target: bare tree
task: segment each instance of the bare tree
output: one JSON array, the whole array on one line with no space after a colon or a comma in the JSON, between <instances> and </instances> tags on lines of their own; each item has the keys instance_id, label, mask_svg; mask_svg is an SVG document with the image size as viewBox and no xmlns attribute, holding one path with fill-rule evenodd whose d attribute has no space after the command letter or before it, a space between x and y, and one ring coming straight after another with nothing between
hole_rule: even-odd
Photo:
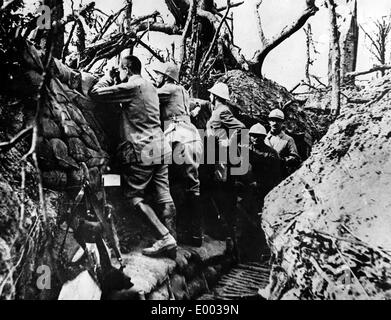
<instances>
[{"instance_id":1,"label":"bare tree","mask_svg":"<svg viewBox=\"0 0 391 320\"><path fill-rule=\"evenodd\" d=\"M62 58L62 50L64 46L64 36L65 30L63 25L59 24L54 24L54 33L55 33L53 50L52 55L57 58ZM43 4L47 6L51 9L51 17L52 21L61 21L64 16L64 9L63 0L43 0ZM40 43L42 47L46 47L46 39L48 38L42 35Z\"/></svg>"},{"instance_id":2,"label":"bare tree","mask_svg":"<svg viewBox=\"0 0 391 320\"><path fill-rule=\"evenodd\" d=\"M325 4L328 9L329 13L330 27L330 33L331 71L330 78L332 91L331 92L331 110L333 115L338 116L340 112L341 102L341 61L340 38L340 34L338 26L337 19L336 4L334 0L326 0Z\"/></svg>"},{"instance_id":3,"label":"bare tree","mask_svg":"<svg viewBox=\"0 0 391 320\"><path fill-rule=\"evenodd\" d=\"M347 0L347 4L351 3L351 10L349 14L345 20L345 29L341 33L340 43L341 47L341 76L344 83L352 79L346 76L346 74L356 71L358 50L359 33L359 29L357 17L357 0Z\"/></svg>"},{"instance_id":4,"label":"bare tree","mask_svg":"<svg viewBox=\"0 0 391 320\"><path fill-rule=\"evenodd\" d=\"M387 47L389 43L389 38L391 30L391 20L389 16L383 17L374 22L374 31L370 32L366 31L362 25L360 27L368 39L370 44L369 49L375 59L377 63L383 66L387 64ZM385 70L380 70L382 76L386 75L385 74Z\"/></svg>"},{"instance_id":5,"label":"bare tree","mask_svg":"<svg viewBox=\"0 0 391 320\"><path fill-rule=\"evenodd\" d=\"M311 78L310 69L313 65L315 61L314 55L320 54L319 53L315 47L315 43L313 37L312 28L310 23L308 23L306 27L303 29L306 35L306 52L307 56L305 68L305 77L309 85L311 85Z\"/></svg>"},{"instance_id":6,"label":"bare tree","mask_svg":"<svg viewBox=\"0 0 391 320\"><path fill-rule=\"evenodd\" d=\"M268 54L279 45L299 30L305 25L309 18L316 14L319 9L315 6L315 0L306 0L306 6L302 13L289 25L283 28L281 32L271 39L267 39L264 33L262 24L262 20L260 16L259 9L264 0L260 0L256 2L254 10L257 18L258 24L258 32L260 39L261 45L261 49L256 53L255 57L250 66L253 71L260 76L262 75L262 70L263 64Z\"/></svg>"}]
</instances>

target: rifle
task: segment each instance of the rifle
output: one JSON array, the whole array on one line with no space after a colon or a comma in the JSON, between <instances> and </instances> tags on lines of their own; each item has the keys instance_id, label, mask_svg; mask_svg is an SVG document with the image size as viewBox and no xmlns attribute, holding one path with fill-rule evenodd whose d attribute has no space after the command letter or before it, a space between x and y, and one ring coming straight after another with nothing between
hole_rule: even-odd
<instances>
[{"instance_id":1,"label":"rifle","mask_svg":"<svg viewBox=\"0 0 391 320\"><path fill-rule=\"evenodd\" d=\"M82 273L77 279L63 285L59 298L62 299L74 296L75 287L83 287L82 291L91 294L95 298L99 296L104 298L114 291L127 290L133 286L130 277L126 276L123 271L124 267L120 250L118 239L112 218L112 207L107 204L104 189L103 190L103 207L98 200L91 187L89 173L87 166L82 162L82 168L84 173L82 186L76 197L73 205L69 212L67 221L68 225L60 253L63 251L71 223L75 226L74 238L79 244L84 252L77 261L84 255L86 255L88 264L87 273ZM101 235L104 234L114 251L120 264L120 269L113 267L107 247ZM81 204L82 200L86 200L86 213L83 218L76 217L76 209ZM98 266L97 262L97 257L94 252L89 250L87 243L95 243L99 254L100 262ZM101 284L99 288L95 287L93 282ZM85 291L85 286L90 289ZM92 283L89 279L93 279Z\"/></svg>"},{"instance_id":2,"label":"rifle","mask_svg":"<svg viewBox=\"0 0 391 320\"><path fill-rule=\"evenodd\" d=\"M103 200L103 206L99 205L99 201L95 194L91 188L89 181L89 174L88 169L85 163L82 163L82 166L85 176L88 177L85 189L86 189L86 194L89 200L91 206L102 228L104 234L115 254L117 259L120 264L120 269L123 270L124 268L122 256L120 249L119 241L113 219L113 215L112 213L113 209L111 205L107 204L104 182L103 176L101 180L102 184Z\"/></svg>"}]
</instances>

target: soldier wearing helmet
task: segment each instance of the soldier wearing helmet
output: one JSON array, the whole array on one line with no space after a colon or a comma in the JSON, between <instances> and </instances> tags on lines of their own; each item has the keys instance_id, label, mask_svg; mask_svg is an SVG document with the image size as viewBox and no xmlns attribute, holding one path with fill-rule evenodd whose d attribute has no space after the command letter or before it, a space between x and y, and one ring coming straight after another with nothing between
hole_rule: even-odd
<instances>
[{"instance_id":1,"label":"soldier wearing helmet","mask_svg":"<svg viewBox=\"0 0 391 320\"><path fill-rule=\"evenodd\" d=\"M301 161L296 144L293 138L286 134L283 129L283 125L285 120L285 116L283 112L279 109L275 109L270 112L269 117L270 131L265 140L266 145L271 147L278 152L282 162L283 177L287 177L297 168Z\"/></svg>"},{"instance_id":2,"label":"soldier wearing helmet","mask_svg":"<svg viewBox=\"0 0 391 320\"><path fill-rule=\"evenodd\" d=\"M281 174L280 159L277 152L272 148L266 145L264 141L266 137L267 132L264 126L259 123L253 126L252 126L249 132L250 140L249 145L242 146L242 148L249 148L249 156L250 168L248 173L244 176L240 178L239 186L241 191L239 197L241 199L239 205L245 211L255 217L262 210L264 198L281 180Z\"/></svg>"},{"instance_id":3,"label":"soldier wearing helmet","mask_svg":"<svg viewBox=\"0 0 391 320\"><path fill-rule=\"evenodd\" d=\"M210 90L210 100L212 104L212 114L206 126L208 138L217 139L217 144L219 148L219 156L224 153L227 155L225 161L217 160L214 171L214 185L211 191L218 207L223 213L229 229L228 231L234 242L237 249L236 236L236 214L237 194L235 186L236 177L229 174L231 165L227 154L232 154L233 150L237 155L239 152L238 146L231 144L235 137L239 136L245 127L243 123L236 119L227 104L230 99L229 87L223 83L216 83ZM234 151L232 148L238 148Z\"/></svg>"},{"instance_id":4,"label":"soldier wearing helmet","mask_svg":"<svg viewBox=\"0 0 391 320\"><path fill-rule=\"evenodd\" d=\"M198 247L202 245L203 239L202 224L202 211L200 197L200 184L198 171L203 151L203 144L197 128L191 123L190 116L190 100L189 95L185 88L179 84L179 67L173 63L167 63L154 71L161 77L158 80L158 91L160 104L161 118L164 128L164 132L167 139L172 147L172 164L170 167L170 181L172 185L179 186L185 191L185 203L186 211L179 212L178 216L184 223L185 231L182 236L181 242L187 244Z\"/></svg>"},{"instance_id":5,"label":"soldier wearing helmet","mask_svg":"<svg viewBox=\"0 0 391 320\"><path fill-rule=\"evenodd\" d=\"M208 135L213 135L217 137L220 144L224 145L228 145L232 135L245 128L244 124L235 118L227 104L230 99L230 95L228 86L223 83L217 83L209 90L210 94L210 100L212 104L213 111L210 119L207 124Z\"/></svg>"},{"instance_id":6,"label":"soldier wearing helmet","mask_svg":"<svg viewBox=\"0 0 391 320\"><path fill-rule=\"evenodd\" d=\"M252 180L252 185L258 196L259 207L256 209L261 210L263 205L263 200L268 193L281 181L281 174L280 159L278 153L264 142L267 134L265 127L258 123L252 127L249 132L250 138L250 148L249 157L251 166Z\"/></svg>"},{"instance_id":7,"label":"soldier wearing helmet","mask_svg":"<svg viewBox=\"0 0 391 320\"><path fill-rule=\"evenodd\" d=\"M210 100L212 104L212 113L210 118L206 125L208 137L213 137L218 140L218 145L220 149L228 148L231 142L233 137L239 135L242 129L245 129L244 124L234 117L227 103L230 99L229 87L223 83L217 83L209 90L210 94ZM223 163L216 164L215 179L220 182L227 182L228 166Z\"/></svg>"}]
</instances>

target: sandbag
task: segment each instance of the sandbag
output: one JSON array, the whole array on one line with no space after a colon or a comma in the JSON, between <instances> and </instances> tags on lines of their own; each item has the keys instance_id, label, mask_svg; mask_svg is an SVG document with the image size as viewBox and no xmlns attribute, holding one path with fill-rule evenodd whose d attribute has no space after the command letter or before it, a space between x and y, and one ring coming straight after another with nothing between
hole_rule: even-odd
<instances>
[{"instance_id":1,"label":"sandbag","mask_svg":"<svg viewBox=\"0 0 391 320\"><path fill-rule=\"evenodd\" d=\"M49 139L54 138L60 138L61 136L61 131L58 125L52 120L48 118L42 118L41 123L41 135L44 137Z\"/></svg>"},{"instance_id":2,"label":"sandbag","mask_svg":"<svg viewBox=\"0 0 391 320\"><path fill-rule=\"evenodd\" d=\"M93 85L95 85L98 80L95 76L89 73L83 72L81 72L81 90L84 96L89 96L89 92Z\"/></svg>"},{"instance_id":3,"label":"sandbag","mask_svg":"<svg viewBox=\"0 0 391 320\"><path fill-rule=\"evenodd\" d=\"M92 156L89 150L82 141L78 138L72 138L68 139L69 152L76 161L81 162L87 162L88 160L92 158Z\"/></svg>"},{"instance_id":4,"label":"sandbag","mask_svg":"<svg viewBox=\"0 0 391 320\"><path fill-rule=\"evenodd\" d=\"M62 119L66 119L70 117L69 116L67 112L64 113L64 109L61 104L57 101L55 97L49 93L49 97L48 101L45 102L45 106L43 109L43 115L51 119L57 123L61 123Z\"/></svg>"},{"instance_id":5,"label":"sandbag","mask_svg":"<svg viewBox=\"0 0 391 320\"><path fill-rule=\"evenodd\" d=\"M60 167L65 169L65 170L74 168L79 168L78 164L69 156L68 149L67 145L61 140L59 139L51 139L50 142L49 142L53 151L54 157L56 159L57 163Z\"/></svg>"},{"instance_id":6,"label":"sandbag","mask_svg":"<svg viewBox=\"0 0 391 320\"><path fill-rule=\"evenodd\" d=\"M81 133L81 129L80 128L74 121L70 120L66 120L62 122L63 126L63 130L65 135L69 138L75 137L79 137Z\"/></svg>"},{"instance_id":7,"label":"sandbag","mask_svg":"<svg viewBox=\"0 0 391 320\"><path fill-rule=\"evenodd\" d=\"M71 118L74 122L80 126L85 125L87 125L87 122L84 116L81 111L77 108L72 106L71 104L68 104L65 106Z\"/></svg>"},{"instance_id":8,"label":"sandbag","mask_svg":"<svg viewBox=\"0 0 391 320\"><path fill-rule=\"evenodd\" d=\"M73 170L68 173L68 181L69 187L81 186L84 180L84 171L81 169L77 170ZM94 167L89 169L90 180L90 184L92 188L92 189L97 190L101 184L101 172L98 167Z\"/></svg>"},{"instance_id":9,"label":"sandbag","mask_svg":"<svg viewBox=\"0 0 391 320\"><path fill-rule=\"evenodd\" d=\"M86 125L82 125L81 128L83 132L81 135L81 137L85 143L87 147L99 152L101 151L101 148L98 140L94 132L90 127Z\"/></svg>"}]
</instances>

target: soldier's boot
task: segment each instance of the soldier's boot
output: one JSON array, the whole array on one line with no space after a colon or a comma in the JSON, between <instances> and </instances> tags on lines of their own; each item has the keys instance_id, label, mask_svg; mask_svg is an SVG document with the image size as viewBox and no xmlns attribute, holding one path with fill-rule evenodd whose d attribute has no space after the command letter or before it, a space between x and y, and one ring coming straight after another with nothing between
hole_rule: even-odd
<instances>
[{"instance_id":1,"label":"soldier's boot","mask_svg":"<svg viewBox=\"0 0 391 320\"><path fill-rule=\"evenodd\" d=\"M154 243L154 244L151 248L147 248L142 251L143 254L152 257L162 256L164 255L169 257L175 259L176 255L176 251L177 245L175 238L171 235L169 230L158 218L156 214L151 207L141 202L136 206L136 210L147 218L151 224L155 229L161 239Z\"/></svg>"},{"instance_id":2,"label":"soldier's boot","mask_svg":"<svg viewBox=\"0 0 391 320\"><path fill-rule=\"evenodd\" d=\"M162 222L174 239L177 239L177 234L176 229L177 231L176 222L176 208L174 202L167 202L169 203L164 203L159 205L159 216Z\"/></svg>"},{"instance_id":3,"label":"soldier's boot","mask_svg":"<svg viewBox=\"0 0 391 320\"><path fill-rule=\"evenodd\" d=\"M200 196L192 194L188 194L186 195L190 219L191 226L190 231L190 244L195 247L201 247L203 243L203 238L202 222L203 218L201 205Z\"/></svg>"},{"instance_id":4,"label":"soldier's boot","mask_svg":"<svg viewBox=\"0 0 391 320\"><path fill-rule=\"evenodd\" d=\"M143 249L142 253L147 256L151 257L155 257L166 256L174 260L176 259L176 255L177 245L176 241L172 235L168 233L167 235L163 237L164 238L154 243L152 247Z\"/></svg>"}]
</instances>

